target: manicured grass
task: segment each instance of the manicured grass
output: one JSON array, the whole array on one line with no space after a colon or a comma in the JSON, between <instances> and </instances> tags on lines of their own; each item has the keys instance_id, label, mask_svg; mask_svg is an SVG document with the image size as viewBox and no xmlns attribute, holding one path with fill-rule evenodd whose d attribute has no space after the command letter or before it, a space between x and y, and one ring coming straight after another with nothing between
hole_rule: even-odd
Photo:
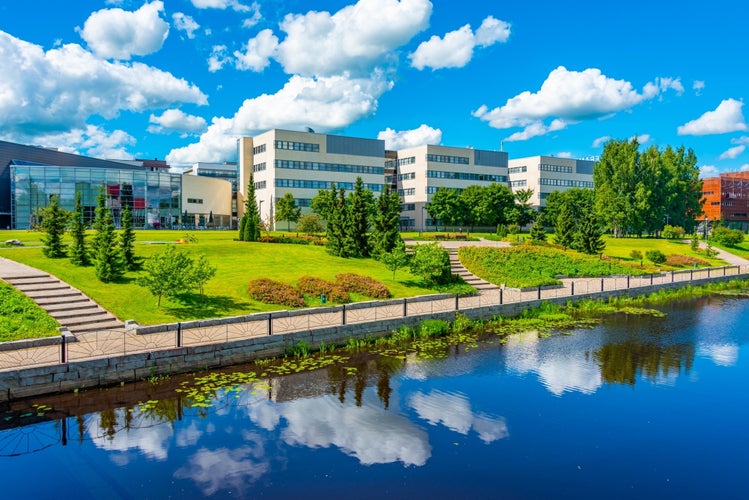
<instances>
[{"instance_id":1,"label":"manicured grass","mask_svg":"<svg viewBox=\"0 0 749 500\"><path fill-rule=\"evenodd\" d=\"M691 250L690 243L679 240L672 240L656 238L615 238L607 235L603 237L606 244L604 254L620 260L634 262L631 258L630 255L633 250L639 250L644 255L647 250L659 250L666 255L677 254L685 255L702 259L709 261L712 266L718 266L725 265L724 260L713 258L707 258L703 252L695 252Z\"/></svg>"},{"instance_id":2,"label":"manicured grass","mask_svg":"<svg viewBox=\"0 0 749 500\"><path fill-rule=\"evenodd\" d=\"M96 279L93 267L80 268L72 265L68 259L48 259L42 255L40 248L29 248L39 242L40 233L21 231L0 231L0 241L17 238L29 246L17 248L0 248L0 255L49 272L78 288L108 309L121 319L134 319L143 325L213 317L221 317L284 309L284 306L265 304L249 299L246 288L251 279L265 277L292 284L301 276L308 275L332 281L338 273L353 273L371 276L386 285L395 298L435 293L419 285L421 281L404 269L399 270L393 282L391 272L382 264L371 259L346 259L330 256L322 246L244 242L234 241L236 231L189 231L198 239L197 243L179 244L178 249L196 256L203 253L217 269L216 275L205 287L206 298L203 304L196 295L190 294L175 300L162 299L161 309L156 308L157 301L143 288L135 284L137 272L128 272L120 284L104 284ZM136 231L136 255L146 258L165 249L165 245L176 241L185 235L186 231ZM320 305L319 297L308 298L307 306Z\"/></svg>"},{"instance_id":3,"label":"manicured grass","mask_svg":"<svg viewBox=\"0 0 749 500\"><path fill-rule=\"evenodd\" d=\"M51 317L34 302L23 294L0 280L0 342L23 339L53 336L58 334L59 323Z\"/></svg>"},{"instance_id":4,"label":"manicured grass","mask_svg":"<svg viewBox=\"0 0 749 500\"><path fill-rule=\"evenodd\" d=\"M716 244L715 242L711 242L714 247L720 248L728 252L736 255L745 259L749 259L749 242L745 238L744 242L734 247L730 247L723 245Z\"/></svg>"}]
</instances>

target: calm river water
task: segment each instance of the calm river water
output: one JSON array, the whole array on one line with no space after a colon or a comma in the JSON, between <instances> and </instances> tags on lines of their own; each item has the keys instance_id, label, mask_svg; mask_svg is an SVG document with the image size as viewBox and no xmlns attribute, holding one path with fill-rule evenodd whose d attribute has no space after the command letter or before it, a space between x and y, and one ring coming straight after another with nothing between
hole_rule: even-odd
<instances>
[{"instance_id":1,"label":"calm river water","mask_svg":"<svg viewBox=\"0 0 749 500\"><path fill-rule=\"evenodd\" d=\"M175 388L193 386L190 377L40 399L0 409L0 475L3 479L2 498L191 498L196 497L345 498L747 498L749 494L749 299L713 298L665 306L666 318L615 316L606 318L601 326L540 338L534 333L513 336L504 344L492 341L473 346L449 347L447 358L426 360L362 357L353 368L329 368L272 379L250 390L240 385L199 406Z\"/></svg>"}]
</instances>

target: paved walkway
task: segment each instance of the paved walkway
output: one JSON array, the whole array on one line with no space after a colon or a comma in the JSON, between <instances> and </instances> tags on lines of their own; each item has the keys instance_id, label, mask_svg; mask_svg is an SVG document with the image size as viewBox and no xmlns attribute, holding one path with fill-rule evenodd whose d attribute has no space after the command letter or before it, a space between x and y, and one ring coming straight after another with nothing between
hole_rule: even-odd
<instances>
[{"instance_id":1,"label":"paved walkway","mask_svg":"<svg viewBox=\"0 0 749 500\"><path fill-rule=\"evenodd\" d=\"M120 330L124 333L124 324L111 313L100 306L80 291L68 284L49 274L29 266L4 258L0 256L0 278L32 299L51 316L72 333L78 335L89 332L95 332L105 330Z\"/></svg>"}]
</instances>

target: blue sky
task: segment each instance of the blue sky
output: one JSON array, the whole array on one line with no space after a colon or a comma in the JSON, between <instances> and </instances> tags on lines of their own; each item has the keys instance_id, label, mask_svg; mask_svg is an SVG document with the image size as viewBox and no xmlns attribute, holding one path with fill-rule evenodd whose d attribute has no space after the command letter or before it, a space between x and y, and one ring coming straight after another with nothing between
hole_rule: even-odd
<instances>
[{"instance_id":1,"label":"blue sky","mask_svg":"<svg viewBox=\"0 0 749 500\"><path fill-rule=\"evenodd\" d=\"M197 162L235 160L236 137L255 135L273 127L385 139L388 149L426 143L507 151L511 158L542 154L575 157L600 156L606 139L639 137L644 146L683 145L695 149L704 176L749 168L749 129L743 107L748 93L744 2L717 0L704 4L671 1L591 2L515 2L400 0L255 1L249 0L81 0L74 2L32 0L0 4L0 139L108 158L159 158L179 167Z\"/></svg>"}]
</instances>

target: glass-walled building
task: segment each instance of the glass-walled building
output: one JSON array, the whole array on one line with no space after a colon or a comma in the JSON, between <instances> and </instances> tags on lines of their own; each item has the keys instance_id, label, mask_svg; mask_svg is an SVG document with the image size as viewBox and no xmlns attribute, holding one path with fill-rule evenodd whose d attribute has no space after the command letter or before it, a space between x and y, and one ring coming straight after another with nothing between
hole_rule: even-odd
<instances>
[{"instance_id":1,"label":"glass-walled building","mask_svg":"<svg viewBox=\"0 0 749 500\"><path fill-rule=\"evenodd\" d=\"M57 195L62 209L70 211L74 210L76 192L81 192L86 224L93 222L98 194L103 190L107 198L107 206L111 208L115 224L119 227L122 208L127 205L132 209L134 226L138 228L170 228L180 223L181 209L181 175L160 171L150 171L138 168L106 168L46 165L14 160L10 163L11 217L15 229L28 229L38 224L40 210L48 206L51 195Z\"/></svg>"}]
</instances>

